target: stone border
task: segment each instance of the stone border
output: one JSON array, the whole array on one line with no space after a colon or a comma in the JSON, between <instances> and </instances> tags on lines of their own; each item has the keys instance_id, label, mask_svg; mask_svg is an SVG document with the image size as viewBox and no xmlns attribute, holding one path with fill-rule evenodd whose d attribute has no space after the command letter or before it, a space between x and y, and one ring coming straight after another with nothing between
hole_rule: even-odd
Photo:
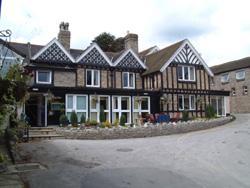
<instances>
[{"instance_id":1,"label":"stone border","mask_svg":"<svg viewBox=\"0 0 250 188\"><path fill-rule=\"evenodd\" d=\"M168 135L183 133L207 129L223 125L235 119L233 116L223 117L215 119L207 120L197 120L185 122L170 123L166 123L161 125L155 125L151 124L146 127L124 128L125 127L113 128L93 128L85 129L87 128L82 129L78 128L62 127L57 127L55 132L69 139L84 139L91 140L114 139L138 138L149 137Z\"/></svg>"}]
</instances>

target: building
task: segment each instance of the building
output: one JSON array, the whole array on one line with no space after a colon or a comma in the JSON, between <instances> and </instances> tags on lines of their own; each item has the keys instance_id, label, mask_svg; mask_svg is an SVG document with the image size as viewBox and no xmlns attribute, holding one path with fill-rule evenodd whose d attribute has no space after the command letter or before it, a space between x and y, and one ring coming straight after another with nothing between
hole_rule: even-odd
<instances>
[{"instance_id":1,"label":"building","mask_svg":"<svg viewBox=\"0 0 250 188\"><path fill-rule=\"evenodd\" d=\"M226 90L230 91L230 108L232 113L250 113L250 96L248 92L248 88L250 87L250 57L245 58L229 62L211 67L211 68L215 75L211 87L216 90Z\"/></svg>"},{"instance_id":2,"label":"building","mask_svg":"<svg viewBox=\"0 0 250 188\"><path fill-rule=\"evenodd\" d=\"M69 118L73 110L76 111L79 120L83 114L87 119L93 119L99 121L100 108L103 108L106 115L106 119L112 122L124 115L128 124L136 122L139 116L149 113L167 112L172 117L177 112L188 111L190 117L204 117L206 105L209 105L212 99L227 101L230 93L226 91L214 90L210 89L210 81L213 76L213 73L187 38L163 49L160 49L156 46L138 53L138 35L129 33L125 36L125 49L119 53L103 52L97 44L93 43L84 50L78 49L72 49L70 46L70 34L68 23L60 23L60 29L57 40L56 37L46 45L39 45L16 43L11 43L10 46L24 53L26 62L28 62L27 68L32 70L35 75L30 84L30 98L26 105L26 113L31 119L32 125L43 126L58 124L60 114L64 111ZM216 105L218 115L226 115L227 111L226 103L220 103ZM218 109L223 109L224 113Z\"/></svg>"}]
</instances>

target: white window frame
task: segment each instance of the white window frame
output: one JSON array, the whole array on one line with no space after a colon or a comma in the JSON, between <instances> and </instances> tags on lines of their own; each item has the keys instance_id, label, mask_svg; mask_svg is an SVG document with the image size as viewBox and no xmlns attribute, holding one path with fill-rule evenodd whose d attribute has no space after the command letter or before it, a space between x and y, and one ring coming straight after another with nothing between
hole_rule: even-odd
<instances>
[{"instance_id":1,"label":"white window frame","mask_svg":"<svg viewBox=\"0 0 250 188\"><path fill-rule=\"evenodd\" d=\"M134 89L135 87L135 73L129 72L123 72L122 75L122 87L126 89ZM124 75L127 74L128 76L128 86L124 86ZM133 76L133 86L129 86L130 80L130 74L134 75Z\"/></svg>"},{"instance_id":2,"label":"white window frame","mask_svg":"<svg viewBox=\"0 0 250 188\"><path fill-rule=\"evenodd\" d=\"M108 113L108 117L109 123L111 119L109 118L111 118L110 109L111 109L110 106L111 105L110 100L110 96L108 95L100 95L94 96L96 95L90 95L90 120L92 120L91 113L97 113L97 121L100 122L99 118L100 114L100 98L103 97L108 97L108 109L104 109L104 112L107 113ZM94 98L97 97L97 100L96 109L92 108L92 99Z\"/></svg>"},{"instance_id":3,"label":"white window frame","mask_svg":"<svg viewBox=\"0 0 250 188\"><path fill-rule=\"evenodd\" d=\"M41 84L51 84L52 80L52 71L48 70L36 70L36 83ZM39 72L48 72L49 74L49 82L45 82L41 81L38 80L39 76L38 77Z\"/></svg>"},{"instance_id":4,"label":"white window frame","mask_svg":"<svg viewBox=\"0 0 250 188\"><path fill-rule=\"evenodd\" d=\"M196 70L194 66L190 66L180 65L177 67L177 76L179 81L192 81L192 82L196 81L196 77L195 70ZM185 79L185 74L184 70L186 66L188 69L188 79ZM179 68L181 67L182 71L182 79L179 78L179 74L178 69ZM191 79L191 76L190 71L191 73L190 69L193 68L193 72L194 76L193 74L194 79Z\"/></svg>"},{"instance_id":5,"label":"white window frame","mask_svg":"<svg viewBox=\"0 0 250 188\"><path fill-rule=\"evenodd\" d=\"M76 113L80 112L80 113L82 112L86 114L86 118L85 116L86 120L88 117L88 95L71 94L66 94L65 97L65 114L67 117L67 113L72 113L74 110ZM82 96L86 97L86 109L77 109L77 98L78 96ZM73 98L73 108L67 108L68 104L68 96L72 96Z\"/></svg>"},{"instance_id":6,"label":"white window frame","mask_svg":"<svg viewBox=\"0 0 250 188\"><path fill-rule=\"evenodd\" d=\"M113 113L119 113L119 121L123 112L125 113L129 113L129 120L131 121L127 122L126 123L126 124L130 124L132 122L131 117L132 117L131 114L132 114L131 111L132 107L131 106L131 97L129 96L118 96L114 95L113 97L112 95L112 106L114 103L114 98L117 97L118 101L118 109L113 109L113 105L112 107L113 111L112 109L112 119L114 123L115 119L115 116L114 118ZM121 102L123 97L125 97L129 99L129 109L125 110L122 110L122 107Z\"/></svg>"},{"instance_id":7,"label":"white window frame","mask_svg":"<svg viewBox=\"0 0 250 188\"><path fill-rule=\"evenodd\" d=\"M222 74L221 77L221 83L228 83L229 81L229 73L225 73L227 74ZM225 80L223 80L224 76L227 76L227 79Z\"/></svg>"},{"instance_id":8,"label":"white window frame","mask_svg":"<svg viewBox=\"0 0 250 188\"><path fill-rule=\"evenodd\" d=\"M195 95L188 95L188 98L189 102L188 100L189 108L187 109L185 109L185 97L182 93L182 95L178 95L178 105L179 103L179 97L182 97L182 107L184 108L179 108L179 104L178 107L179 111L182 111L187 110L191 111L196 109L196 100ZM194 108L192 108L191 101L191 97L194 97L194 106L193 104Z\"/></svg>"},{"instance_id":9,"label":"white window frame","mask_svg":"<svg viewBox=\"0 0 250 188\"><path fill-rule=\"evenodd\" d=\"M134 96L133 96L132 100L133 104L132 102L133 108L133 112L139 113L140 116L142 113L149 113L150 115L150 97L146 96L139 96L141 99L145 99L145 97L148 101L148 109L147 110L143 110L141 107L141 103L138 103L138 109L134 108L135 104L135 101L138 96Z\"/></svg>"},{"instance_id":10,"label":"white window frame","mask_svg":"<svg viewBox=\"0 0 250 188\"><path fill-rule=\"evenodd\" d=\"M236 71L235 76L236 80L244 80L245 78L245 70L238 70L240 71ZM243 77L239 78L237 75L240 73L243 72Z\"/></svg>"},{"instance_id":11,"label":"white window frame","mask_svg":"<svg viewBox=\"0 0 250 188\"><path fill-rule=\"evenodd\" d=\"M86 81L86 86L89 87L100 87L100 70L90 69L86 69L86 73L85 71L86 75L85 77ZM94 85L94 72L97 71L98 71L98 75L97 73L98 77L98 82L97 80L98 84L96 85ZM90 86L87 82L87 72L90 71L91 73L91 83Z\"/></svg>"}]
</instances>

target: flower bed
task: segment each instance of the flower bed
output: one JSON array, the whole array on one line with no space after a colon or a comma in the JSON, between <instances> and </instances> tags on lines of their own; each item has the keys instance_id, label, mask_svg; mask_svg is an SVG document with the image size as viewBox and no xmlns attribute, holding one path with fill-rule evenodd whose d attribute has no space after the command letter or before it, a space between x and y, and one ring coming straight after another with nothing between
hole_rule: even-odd
<instances>
[{"instance_id":1,"label":"flower bed","mask_svg":"<svg viewBox=\"0 0 250 188\"><path fill-rule=\"evenodd\" d=\"M139 127L128 127L106 128L82 128L64 127L60 127L56 128L56 133L60 134L66 138L73 139L90 139L94 140L103 139L115 139L134 138L138 138L158 136L174 134L183 133L200 130L211 128L223 125L233 120L232 116L227 117L223 117L214 119L206 120L196 120L184 122L171 123L155 124L148 124L147 126Z\"/></svg>"}]
</instances>

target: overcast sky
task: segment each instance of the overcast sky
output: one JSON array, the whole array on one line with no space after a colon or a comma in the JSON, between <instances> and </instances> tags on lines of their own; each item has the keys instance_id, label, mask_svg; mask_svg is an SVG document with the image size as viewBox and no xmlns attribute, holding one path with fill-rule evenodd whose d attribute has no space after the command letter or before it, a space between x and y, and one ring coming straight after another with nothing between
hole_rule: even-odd
<instances>
[{"instance_id":1,"label":"overcast sky","mask_svg":"<svg viewBox=\"0 0 250 188\"><path fill-rule=\"evenodd\" d=\"M239 0L235 1L225 0L147 0L39 0L2 0L2 7L0 23L1 29L11 29L13 33L11 40L21 42L29 42L37 44L45 44L57 36L59 29L59 25L62 20L70 23L69 28L71 32L71 47L83 49L87 47L94 37L103 32L108 32L118 37L125 36L127 31L139 34L139 49L141 50L156 45L162 48L187 37L202 56L209 66L223 63L228 61L250 56L250 15L249 10L250 4L250 0Z\"/></svg>"}]
</instances>

